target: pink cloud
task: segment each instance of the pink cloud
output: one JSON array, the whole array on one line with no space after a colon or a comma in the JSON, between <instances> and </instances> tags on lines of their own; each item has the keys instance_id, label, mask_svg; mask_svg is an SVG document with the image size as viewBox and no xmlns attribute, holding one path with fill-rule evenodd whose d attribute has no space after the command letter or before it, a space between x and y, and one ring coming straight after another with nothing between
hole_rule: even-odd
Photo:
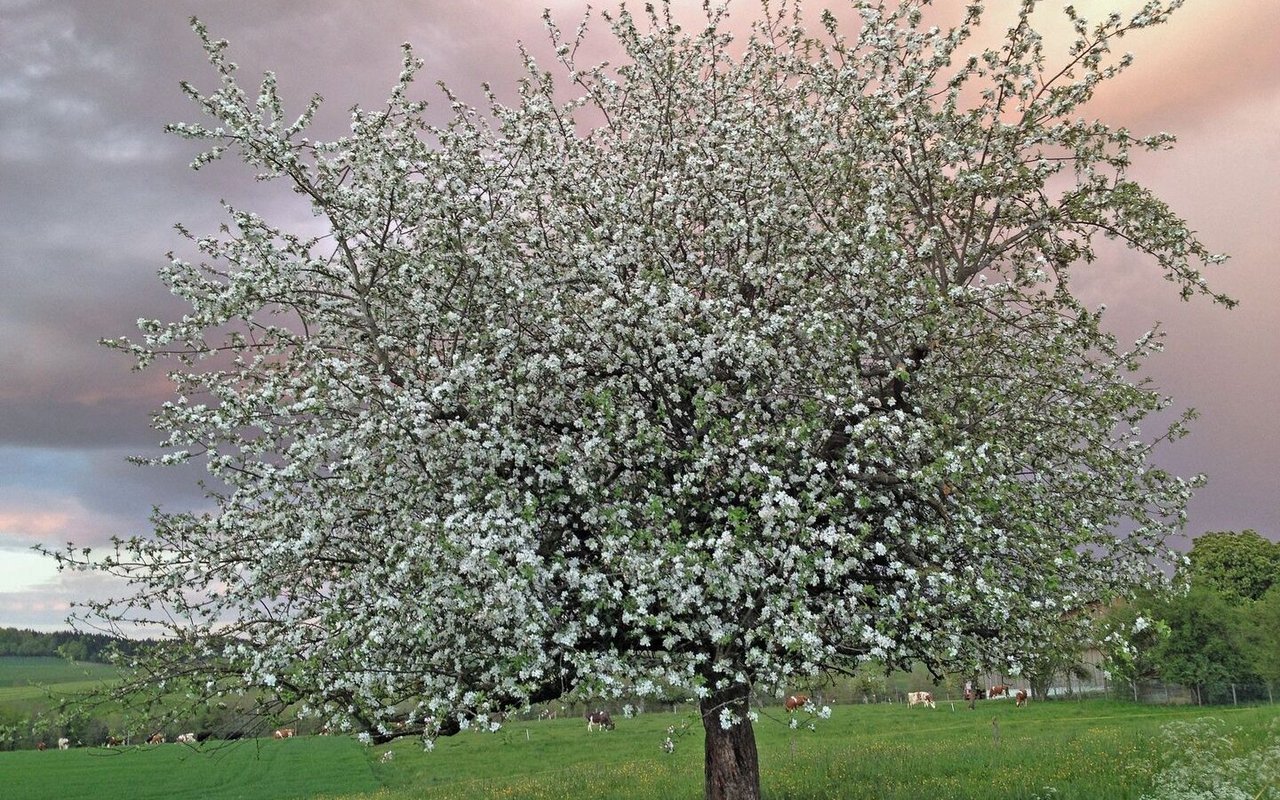
<instances>
[{"instance_id":1,"label":"pink cloud","mask_svg":"<svg viewBox=\"0 0 1280 800\"><path fill-rule=\"evenodd\" d=\"M95 512L85 507L78 498L36 489L24 489L9 487L0 498L0 541L11 546L29 546L37 543L55 547L67 542L75 542L79 545L100 545L113 533L124 533L127 529L122 519L110 514Z\"/></svg>"},{"instance_id":2,"label":"pink cloud","mask_svg":"<svg viewBox=\"0 0 1280 800\"><path fill-rule=\"evenodd\" d=\"M50 539L56 533L67 530L72 517L71 512L43 512L24 510L0 510L0 532L15 536L40 540Z\"/></svg>"}]
</instances>

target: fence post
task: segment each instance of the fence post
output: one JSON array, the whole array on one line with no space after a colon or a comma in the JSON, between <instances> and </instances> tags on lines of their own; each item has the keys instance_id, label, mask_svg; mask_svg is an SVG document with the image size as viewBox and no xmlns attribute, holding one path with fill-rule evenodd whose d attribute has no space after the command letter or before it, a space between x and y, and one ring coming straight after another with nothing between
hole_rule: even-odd
<instances>
[{"instance_id":1,"label":"fence post","mask_svg":"<svg viewBox=\"0 0 1280 800\"><path fill-rule=\"evenodd\" d=\"M1233 701L1233 705L1238 705L1237 697L1236 692L1236 685L1232 682L1231 686Z\"/></svg>"}]
</instances>

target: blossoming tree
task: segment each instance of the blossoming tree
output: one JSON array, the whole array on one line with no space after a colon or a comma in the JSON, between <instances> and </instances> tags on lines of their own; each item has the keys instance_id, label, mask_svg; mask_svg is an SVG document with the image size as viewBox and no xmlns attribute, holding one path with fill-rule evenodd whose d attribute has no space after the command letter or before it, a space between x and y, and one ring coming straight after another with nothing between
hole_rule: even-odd
<instances>
[{"instance_id":1,"label":"blossoming tree","mask_svg":"<svg viewBox=\"0 0 1280 800\"><path fill-rule=\"evenodd\" d=\"M729 35L726 10L711 5L697 31L682 31L667 7L605 16L623 56L616 67L576 62L585 27L568 36L548 20L560 81L529 57L517 101L475 110L445 91L452 121L433 127L411 88L421 66L410 50L385 108L353 111L349 136L326 142L305 137L319 100L289 123L271 75L246 94L222 43L195 24L221 85L187 92L212 122L173 125L176 134L209 143L196 167L230 153L308 200L316 221L302 232L234 207L221 234L192 238L203 263L174 258L161 277L190 308L179 321L141 321L142 338L115 342L145 367L166 363L179 394L155 415L172 451L158 461L200 460L214 477L210 514L158 513L153 534L125 540L85 567L127 576L133 594L87 608L105 621L163 625L176 641L144 666L206 698L253 688L265 710L288 707L384 738L406 730L434 738L494 712L578 691L599 696L684 689L698 697L705 728L707 797L758 797L751 697L827 670L851 670L867 660L941 668L994 664L1013 672L1043 628L1151 576L1165 537L1179 525L1191 485L1152 466L1151 447L1183 426L1144 435L1138 424L1168 404L1132 373L1160 343L1157 331L1122 348L1072 292L1072 272L1093 260L1098 237L1118 239L1145 256L1185 295L1210 295L1199 269L1216 260L1164 203L1125 175L1132 152L1165 148L1170 136L1140 137L1081 116L1095 89L1130 63L1111 49L1120 36L1164 21L1179 2L1150 1L1135 15L1090 23L1068 8L1076 40L1053 66L1026 1L999 46L966 55L983 10L973 3L941 29L924 26L921 3L852 2L861 21L850 31L823 13L809 29L793 4L764 4L748 38Z\"/></svg>"}]
</instances>

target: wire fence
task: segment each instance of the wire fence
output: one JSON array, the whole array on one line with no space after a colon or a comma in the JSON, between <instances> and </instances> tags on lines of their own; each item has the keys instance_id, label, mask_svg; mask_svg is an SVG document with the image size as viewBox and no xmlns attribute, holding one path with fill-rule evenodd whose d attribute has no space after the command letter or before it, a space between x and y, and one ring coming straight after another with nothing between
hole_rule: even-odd
<instances>
[{"instance_id":1,"label":"wire fence","mask_svg":"<svg viewBox=\"0 0 1280 800\"><path fill-rule=\"evenodd\" d=\"M1103 681L1085 681L1073 680L1050 684L1045 691L1033 693L1031 685L1012 678L1008 683L990 683L983 687L977 699L989 702L1017 702L1018 691L1025 692L1029 701L1058 700L1114 699L1154 705L1194 705L1217 706L1275 704L1276 687L1265 683L1233 682L1217 682L1193 685L1156 680L1141 681L1134 684ZM909 692L928 691L935 703L966 704L970 701L961 687L923 684L873 689L863 687L835 685L814 691L815 701L837 705L887 703L907 703ZM989 696L990 686L1006 686L1006 690L994 696ZM769 703L771 698L760 697L760 702Z\"/></svg>"},{"instance_id":2,"label":"wire fence","mask_svg":"<svg viewBox=\"0 0 1280 800\"><path fill-rule=\"evenodd\" d=\"M1275 687L1265 683L1233 682L1213 682L1196 685L1187 685L1162 681L1151 680L1104 688L1105 694L1142 703L1157 704L1232 705L1251 704L1275 704Z\"/></svg>"},{"instance_id":3,"label":"wire fence","mask_svg":"<svg viewBox=\"0 0 1280 800\"><path fill-rule=\"evenodd\" d=\"M1096 680L1072 679L1051 683L1045 691L1033 695L1029 683L1016 679L978 683L982 691L974 702L1016 704L1021 689L1029 702L1111 699L1154 705L1186 705L1219 706L1275 704L1276 688L1265 683L1231 682L1209 683L1197 686L1154 680L1134 684L1105 681L1099 673ZM797 691L818 707L866 704L907 704L911 692L928 692L936 706L951 706L958 709L971 703L964 695L963 684L955 681L934 684L904 675L898 675L877 685L836 682ZM579 717L592 710L606 710L615 715L658 712L686 714L698 707L691 697L675 697L657 700L638 698L588 701L565 698L531 711L532 714ZM781 706L785 698L762 693L752 696L752 706L760 709ZM1006 686L1005 691L989 697L992 686Z\"/></svg>"}]
</instances>

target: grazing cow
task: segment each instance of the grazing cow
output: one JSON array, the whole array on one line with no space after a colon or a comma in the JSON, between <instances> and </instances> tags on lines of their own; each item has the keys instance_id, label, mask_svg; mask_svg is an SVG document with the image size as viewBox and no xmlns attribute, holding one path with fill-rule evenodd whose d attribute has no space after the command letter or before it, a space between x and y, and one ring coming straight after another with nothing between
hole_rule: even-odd
<instances>
[{"instance_id":1,"label":"grazing cow","mask_svg":"<svg viewBox=\"0 0 1280 800\"><path fill-rule=\"evenodd\" d=\"M988 691L988 698L995 698L1003 696L1009 696L1010 687L1007 685L998 684L990 687Z\"/></svg>"},{"instance_id":2,"label":"grazing cow","mask_svg":"<svg viewBox=\"0 0 1280 800\"><path fill-rule=\"evenodd\" d=\"M603 730L614 730L615 726L608 712L600 710L586 713L587 727L588 732L592 731L596 726Z\"/></svg>"},{"instance_id":3,"label":"grazing cow","mask_svg":"<svg viewBox=\"0 0 1280 800\"><path fill-rule=\"evenodd\" d=\"M920 692L909 692L907 696L909 708L918 705L927 705L931 708L936 708L936 704L931 693L922 691Z\"/></svg>"},{"instance_id":4,"label":"grazing cow","mask_svg":"<svg viewBox=\"0 0 1280 800\"><path fill-rule=\"evenodd\" d=\"M155 745L166 743L166 736L161 732L157 732L148 738L148 744Z\"/></svg>"},{"instance_id":5,"label":"grazing cow","mask_svg":"<svg viewBox=\"0 0 1280 800\"><path fill-rule=\"evenodd\" d=\"M178 735L176 739L177 743L192 744L196 743L196 734L192 732Z\"/></svg>"},{"instance_id":6,"label":"grazing cow","mask_svg":"<svg viewBox=\"0 0 1280 800\"><path fill-rule=\"evenodd\" d=\"M1024 690L1019 689L1016 693L1015 698L1016 702L1016 706L1021 707L1026 705L1028 698L1028 693Z\"/></svg>"},{"instance_id":7,"label":"grazing cow","mask_svg":"<svg viewBox=\"0 0 1280 800\"><path fill-rule=\"evenodd\" d=\"M115 736L109 735L105 741L105 746L109 748L122 745L123 743L122 739Z\"/></svg>"},{"instance_id":8,"label":"grazing cow","mask_svg":"<svg viewBox=\"0 0 1280 800\"><path fill-rule=\"evenodd\" d=\"M785 710L789 713L801 708L805 706L809 701L808 695L802 694L794 694L788 696L784 701Z\"/></svg>"},{"instance_id":9,"label":"grazing cow","mask_svg":"<svg viewBox=\"0 0 1280 800\"><path fill-rule=\"evenodd\" d=\"M296 735L295 729L291 727L274 730L273 735L274 739L284 739L291 738Z\"/></svg>"},{"instance_id":10,"label":"grazing cow","mask_svg":"<svg viewBox=\"0 0 1280 800\"><path fill-rule=\"evenodd\" d=\"M38 741L35 748L39 751L44 751L48 748L44 741Z\"/></svg>"},{"instance_id":11,"label":"grazing cow","mask_svg":"<svg viewBox=\"0 0 1280 800\"><path fill-rule=\"evenodd\" d=\"M62 737L57 740L58 750L68 750L70 746L70 741L67 737Z\"/></svg>"}]
</instances>

